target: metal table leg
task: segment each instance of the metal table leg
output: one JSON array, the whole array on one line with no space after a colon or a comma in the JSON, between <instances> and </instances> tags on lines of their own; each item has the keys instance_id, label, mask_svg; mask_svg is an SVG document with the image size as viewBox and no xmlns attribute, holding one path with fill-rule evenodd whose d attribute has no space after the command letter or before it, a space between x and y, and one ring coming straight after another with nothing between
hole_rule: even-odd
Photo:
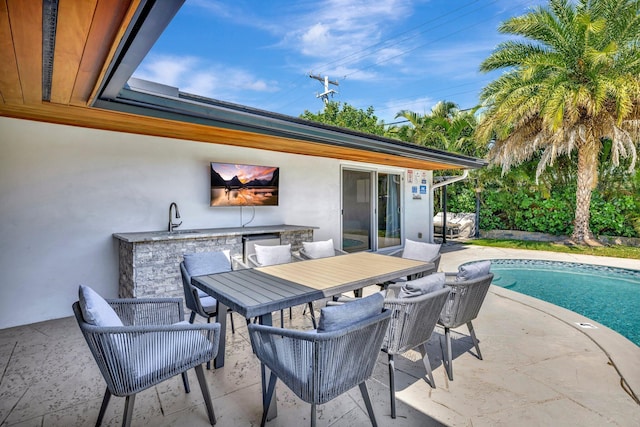
<instances>
[{"instance_id":1,"label":"metal table leg","mask_svg":"<svg viewBox=\"0 0 640 427\"><path fill-rule=\"evenodd\" d=\"M214 368L218 369L224 366L225 353L226 339L226 323L228 307L218 301L216 305L216 322L220 323L221 326L220 331L220 338L218 354L214 360Z\"/></svg>"},{"instance_id":2,"label":"metal table leg","mask_svg":"<svg viewBox=\"0 0 640 427\"><path fill-rule=\"evenodd\" d=\"M261 364L262 390L262 395L266 397L268 382L271 373L269 369L263 364ZM273 391L272 399L269 405L269 411L267 415L267 422L277 417L277 408L276 391ZM267 313L269 314L262 315L259 320L261 324L271 326L272 324L272 317L271 313ZM264 406L265 402L263 402L263 413L266 408Z\"/></svg>"}]
</instances>

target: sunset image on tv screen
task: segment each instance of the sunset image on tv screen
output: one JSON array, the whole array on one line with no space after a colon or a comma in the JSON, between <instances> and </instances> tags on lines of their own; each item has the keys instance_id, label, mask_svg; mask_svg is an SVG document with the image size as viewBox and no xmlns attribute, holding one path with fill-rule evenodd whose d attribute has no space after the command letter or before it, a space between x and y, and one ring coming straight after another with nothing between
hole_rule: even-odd
<instances>
[{"instance_id":1,"label":"sunset image on tv screen","mask_svg":"<svg viewBox=\"0 0 640 427\"><path fill-rule=\"evenodd\" d=\"M211 162L211 201L210 206L278 206L279 168L277 167Z\"/></svg>"}]
</instances>

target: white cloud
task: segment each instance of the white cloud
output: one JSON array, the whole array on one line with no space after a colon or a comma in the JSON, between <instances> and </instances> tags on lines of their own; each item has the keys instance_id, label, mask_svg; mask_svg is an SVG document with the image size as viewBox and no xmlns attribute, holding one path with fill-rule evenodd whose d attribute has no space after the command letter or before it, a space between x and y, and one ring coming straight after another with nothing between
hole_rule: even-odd
<instances>
[{"instance_id":1,"label":"white cloud","mask_svg":"<svg viewBox=\"0 0 640 427\"><path fill-rule=\"evenodd\" d=\"M385 103L384 110L392 110L394 117L400 110L409 110L423 114L430 112L432 107L438 102L432 98L427 96L423 96L411 99L395 99L389 100Z\"/></svg>"},{"instance_id":2,"label":"white cloud","mask_svg":"<svg viewBox=\"0 0 640 427\"><path fill-rule=\"evenodd\" d=\"M395 118L396 114L402 110L409 110L421 114L428 113L436 102L438 102L427 96L422 97L405 99L389 99L382 106L375 109L376 116L386 123L391 123L404 120L401 118Z\"/></svg>"},{"instance_id":3,"label":"white cloud","mask_svg":"<svg viewBox=\"0 0 640 427\"><path fill-rule=\"evenodd\" d=\"M309 0L262 2L243 0L191 0L185 4L185 11L223 21L227 25L246 28L246 37L237 36L238 48L225 54L214 52L200 59L185 57L144 62L145 67L135 74L140 77L169 84L199 95L264 107L275 99L272 94L277 91L280 105L301 104L300 109L309 108L299 99L323 91L319 82L309 83L308 73L325 76L340 82L337 99L355 105L374 105L378 114L389 122L401 108L427 113L434 103L431 98L446 98L461 102L463 107L474 104L476 82L489 78L479 72L479 65L506 36L496 33L498 22L523 12L530 0L500 0L489 2L451 2L448 6L428 4L433 0Z\"/></svg>"},{"instance_id":4,"label":"white cloud","mask_svg":"<svg viewBox=\"0 0 640 427\"><path fill-rule=\"evenodd\" d=\"M218 16L226 18L231 18L235 15L231 9L231 5L223 1L213 0L189 0L188 5L193 6L204 9L208 13Z\"/></svg>"},{"instance_id":5,"label":"white cloud","mask_svg":"<svg viewBox=\"0 0 640 427\"><path fill-rule=\"evenodd\" d=\"M391 29L411 15L417 3L430 0L390 0L373 2L369 0L337 0L299 1L285 6L276 5L271 9L251 8L249 3L242 2L226 3L214 0L194 0L188 5L198 7L202 12L224 18L237 24L260 29L268 32L281 41L271 45L271 49L278 49L298 56L297 61L298 65L297 72L313 72L337 78L348 74L351 80L370 80L379 76L379 65L395 67L402 64L407 58L398 45L398 40L385 40L390 34L384 30Z\"/></svg>"},{"instance_id":6,"label":"white cloud","mask_svg":"<svg viewBox=\"0 0 640 427\"><path fill-rule=\"evenodd\" d=\"M187 57L162 56L154 58L150 63L146 61L135 71L135 77L171 86L178 87L182 81L182 78L194 68L198 62L198 58L192 57Z\"/></svg>"},{"instance_id":7,"label":"white cloud","mask_svg":"<svg viewBox=\"0 0 640 427\"><path fill-rule=\"evenodd\" d=\"M331 0L321 4L318 9L311 10L295 19L290 19L283 23L285 31L283 38L283 46L313 58L322 59L325 64L336 60L343 64L350 64L356 66L367 58L369 62L372 54L365 54L365 49L375 45L383 40L384 35L381 29L393 22L397 22L411 12L411 2L406 0L399 0L380 2L371 2L367 0ZM388 56L388 51L383 53Z\"/></svg>"},{"instance_id":8,"label":"white cloud","mask_svg":"<svg viewBox=\"0 0 640 427\"><path fill-rule=\"evenodd\" d=\"M329 33L329 27L321 23L317 23L311 27L304 33L300 37L302 43L301 52L306 55L311 56L324 56L331 52L334 41Z\"/></svg>"},{"instance_id":9,"label":"white cloud","mask_svg":"<svg viewBox=\"0 0 640 427\"><path fill-rule=\"evenodd\" d=\"M197 72L190 72L190 77L181 84L180 90L187 93L197 94L197 95L214 97L213 94L219 92L219 88L224 84L218 76L211 73L195 71Z\"/></svg>"},{"instance_id":10,"label":"white cloud","mask_svg":"<svg viewBox=\"0 0 640 427\"><path fill-rule=\"evenodd\" d=\"M186 56L174 56L160 55L147 58L134 74L135 77L177 87L184 92L196 94L202 96L225 100L238 99L238 95L243 92L274 92L278 90L277 84L257 77L251 72L237 67L231 67L227 65L211 63L194 57Z\"/></svg>"}]
</instances>

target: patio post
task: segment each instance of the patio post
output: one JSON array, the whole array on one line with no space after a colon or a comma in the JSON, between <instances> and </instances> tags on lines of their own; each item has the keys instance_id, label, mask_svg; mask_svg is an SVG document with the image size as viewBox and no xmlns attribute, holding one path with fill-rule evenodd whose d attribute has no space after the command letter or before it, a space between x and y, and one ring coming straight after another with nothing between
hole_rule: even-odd
<instances>
[{"instance_id":1,"label":"patio post","mask_svg":"<svg viewBox=\"0 0 640 427\"><path fill-rule=\"evenodd\" d=\"M443 216L443 220L442 231L443 237L442 244L446 243L447 223L447 185L442 186L442 198Z\"/></svg>"},{"instance_id":2,"label":"patio post","mask_svg":"<svg viewBox=\"0 0 640 427\"><path fill-rule=\"evenodd\" d=\"M475 226L474 238L479 238L480 236L479 232L480 214L480 198L481 188L480 188L476 185L475 191L476 199Z\"/></svg>"}]
</instances>

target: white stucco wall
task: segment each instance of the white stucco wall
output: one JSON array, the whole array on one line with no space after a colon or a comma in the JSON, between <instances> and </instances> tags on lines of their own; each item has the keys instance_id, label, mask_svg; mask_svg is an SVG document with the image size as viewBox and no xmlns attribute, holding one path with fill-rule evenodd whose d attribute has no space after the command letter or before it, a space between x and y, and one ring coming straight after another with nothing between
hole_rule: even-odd
<instances>
[{"instance_id":1,"label":"white stucco wall","mask_svg":"<svg viewBox=\"0 0 640 427\"><path fill-rule=\"evenodd\" d=\"M239 208L209 208L209 162L214 161L280 166L280 206L256 208L252 225L288 224L316 226L315 240L332 238L340 242L340 161L220 145L120 133L5 118L0 119L0 328L32 323L72 315L71 305L77 298L78 284L88 284L106 297L116 297L118 289L117 245L112 237L115 232L166 230L169 205L173 200L178 204L183 222L181 229L200 228L239 227L251 218L252 208L244 208L242 219ZM426 213L430 202L428 197L412 201L409 187L405 187L405 200L411 212L405 211L407 237L417 240L417 232L423 232L424 242L430 238Z\"/></svg>"},{"instance_id":2,"label":"white stucco wall","mask_svg":"<svg viewBox=\"0 0 640 427\"><path fill-rule=\"evenodd\" d=\"M432 217L433 195L431 190L432 184L432 171L411 170L411 173L405 173L404 192L405 197L404 202L405 238L417 241L428 242L432 242L433 234ZM415 186L415 194L413 189ZM424 190L420 189L424 186Z\"/></svg>"}]
</instances>

